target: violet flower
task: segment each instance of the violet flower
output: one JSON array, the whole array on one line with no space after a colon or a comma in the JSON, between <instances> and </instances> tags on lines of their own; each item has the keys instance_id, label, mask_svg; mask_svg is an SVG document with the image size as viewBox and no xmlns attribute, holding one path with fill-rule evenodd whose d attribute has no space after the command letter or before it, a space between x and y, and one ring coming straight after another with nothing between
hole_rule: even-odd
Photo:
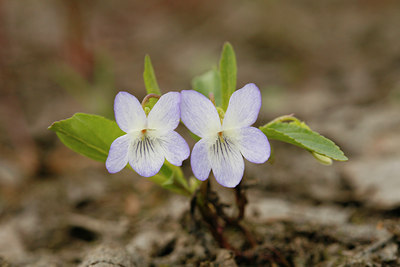
<instances>
[{"instance_id":1,"label":"violet flower","mask_svg":"<svg viewBox=\"0 0 400 267\"><path fill-rule=\"evenodd\" d=\"M183 160L188 158L190 151L186 142L174 129L178 126L180 118L180 94L177 92L170 92L162 96L151 110L147 116L136 97L126 92L119 92L115 98L114 105L115 118L118 125L126 134L117 138L111 145L106 163L107 170L111 173L115 173L121 170L129 163L132 168L141 176L149 177L158 173L163 164L165 159L172 164L177 166L181 166Z\"/></svg>"},{"instance_id":2,"label":"violet flower","mask_svg":"<svg viewBox=\"0 0 400 267\"><path fill-rule=\"evenodd\" d=\"M267 137L258 129L250 126L256 121L261 105L261 95L259 90L255 84L247 84L243 88L236 91L231 96L227 110L223 118L220 117L216 108L210 100L203 95L193 90L185 90L181 92L181 119L187 128L202 139L196 143L192 151L191 160L191 167L196 178L203 181L207 179L212 168L216 181L223 186L228 187L234 187L238 185L243 177L244 169L244 157L251 162L256 163L263 163L267 161L270 155L270 146Z\"/></svg>"}]
</instances>

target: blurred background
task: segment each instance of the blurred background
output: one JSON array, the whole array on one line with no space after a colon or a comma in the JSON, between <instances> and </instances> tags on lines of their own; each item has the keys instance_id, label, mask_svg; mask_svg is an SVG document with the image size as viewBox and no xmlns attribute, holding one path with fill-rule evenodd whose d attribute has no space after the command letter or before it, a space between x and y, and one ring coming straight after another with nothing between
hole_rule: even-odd
<instances>
[{"instance_id":1,"label":"blurred background","mask_svg":"<svg viewBox=\"0 0 400 267\"><path fill-rule=\"evenodd\" d=\"M302 212L302 220L316 220L324 225L353 224L355 220L373 232L378 221L388 219L397 223L400 207L400 2L395 0L373 0L285 1L265 0L246 1L152 0L147 1L67 0L0 0L0 259L14 264L71 265L83 262L87 251L107 241L113 242L132 253L154 246L146 230L158 226L158 220L165 222L165 216L176 223L188 208L186 200L171 195L129 171L109 176L103 164L85 158L64 147L53 132L46 129L52 122L70 117L76 112L96 113L113 119L113 100L117 91L126 90L141 99L146 95L142 77L144 56L150 54L162 92L191 89L191 79L217 65L224 42L230 41L236 51L238 66L238 88L252 81L262 89L263 105L258 122L259 126L280 115L293 113L311 127L340 145L350 160L327 167L318 164L309 153L274 141L275 164L249 165L246 170L249 182L258 185L258 191L251 195L248 217L262 221L284 217L296 221ZM160 245L138 259L148 264L154 258L172 265L180 261L168 255L180 249L174 247L167 255L157 254ZM194 264L216 256L205 253L193 257ZM185 161L184 167L188 174L190 165Z\"/></svg>"}]
</instances>

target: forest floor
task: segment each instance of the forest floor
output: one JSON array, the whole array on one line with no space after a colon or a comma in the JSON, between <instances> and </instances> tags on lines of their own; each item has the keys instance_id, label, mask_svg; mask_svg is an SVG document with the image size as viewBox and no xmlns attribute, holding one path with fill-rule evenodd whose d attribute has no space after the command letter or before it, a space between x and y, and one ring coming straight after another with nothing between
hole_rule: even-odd
<instances>
[{"instance_id":1,"label":"forest floor","mask_svg":"<svg viewBox=\"0 0 400 267\"><path fill-rule=\"evenodd\" d=\"M400 68L399 1L359 1L355 4L343 1L288 3L284 1L253 1L231 4L229 0L215 4L198 1L139 1L116 1L115 6L104 0L94 7L80 3L81 16L66 14L66 0L22 4L17 1L0 1L0 18L5 27L0 28L0 74L1 80L0 122L0 266L307 266L400 266ZM244 253L240 257L218 246L197 212L190 214L190 199L169 193L129 170L113 175L108 174L103 164L89 160L69 150L46 128L54 121L69 117L76 112L98 113L113 119L112 102L117 89L130 91L140 98L145 94L142 78L144 55L150 52L159 82L164 91L190 88L190 77L200 74L218 62L220 48L227 39L234 45L238 59L238 87L253 81L262 89L263 105L256 125L261 126L279 115L294 114L317 131L335 141L350 159L346 162L334 162L332 166L322 166L307 152L287 144L271 141L275 157L263 165L247 163L243 184L248 200L243 224L254 235L257 245L252 249L236 229L225 229L228 239ZM219 194L229 213L234 213L232 191L221 187L211 178L212 190ZM98 55L113 59L104 66L90 61ZM189 160L183 163L184 174L190 175ZM178 131L189 139L188 134L182 126ZM93 78L103 66L100 79ZM196 15L188 16L189 10L197 10Z\"/></svg>"}]
</instances>

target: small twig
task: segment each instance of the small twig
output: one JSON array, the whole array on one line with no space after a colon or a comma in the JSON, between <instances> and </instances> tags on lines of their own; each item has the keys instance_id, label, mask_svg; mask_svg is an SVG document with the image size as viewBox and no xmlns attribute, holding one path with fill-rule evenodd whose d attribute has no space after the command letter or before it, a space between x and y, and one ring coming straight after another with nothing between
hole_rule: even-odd
<instances>
[{"instance_id":1,"label":"small twig","mask_svg":"<svg viewBox=\"0 0 400 267\"><path fill-rule=\"evenodd\" d=\"M357 254L356 257L360 257L358 258L364 257L381 249L387 245L387 244L396 240L396 236L395 235L391 235L385 239L378 241L369 246L362 251Z\"/></svg>"}]
</instances>

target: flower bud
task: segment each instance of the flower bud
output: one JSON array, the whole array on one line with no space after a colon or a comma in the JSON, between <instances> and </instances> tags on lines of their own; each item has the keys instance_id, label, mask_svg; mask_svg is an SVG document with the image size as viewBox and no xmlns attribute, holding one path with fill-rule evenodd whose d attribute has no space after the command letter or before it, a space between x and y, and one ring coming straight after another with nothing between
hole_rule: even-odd
<instances>
[{"instance_id":1,"label":"flower bud","mask_svg":"<svg viewBox=\"0 0 400 267\"><path fill-rule=\"evenodd\" d=\"M316 152L312 151L311 153L317 161L324 165L327 165L328 166L332 164L332 159Z\"/></svg>"}]
</instances>

